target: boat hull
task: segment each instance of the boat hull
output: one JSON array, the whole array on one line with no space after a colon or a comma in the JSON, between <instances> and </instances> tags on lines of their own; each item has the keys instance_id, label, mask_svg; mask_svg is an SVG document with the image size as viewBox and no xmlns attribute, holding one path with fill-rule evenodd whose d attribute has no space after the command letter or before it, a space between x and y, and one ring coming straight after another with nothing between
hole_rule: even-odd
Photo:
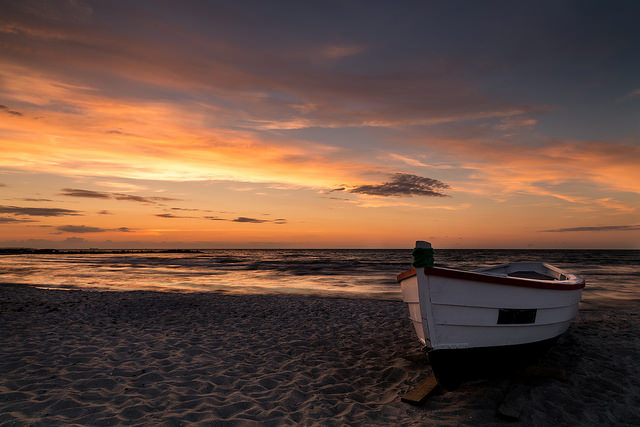
<instances>
[{"instance_id":1,"label":"boat hull","mask_svg":"<svg viewBox=\"0 0 640 427\"><path fill-rule=\"evenodd\" d=\"M488 272L469 272L435 267L413 269L398 276L402 290L403 300L407 303L410 317L419 340L428 350L436 378L443 380L452 366L461 371L475 371L480 367L508 367L510 361L526 361L523 355L535 356L552 342L567 329L577 313L584 280L543 263L524 263L498 267ZM511 271L511 274L539 277L535 279L507 276L509 270L528 269L536 271Z\"/></svg>"}]
</instances>

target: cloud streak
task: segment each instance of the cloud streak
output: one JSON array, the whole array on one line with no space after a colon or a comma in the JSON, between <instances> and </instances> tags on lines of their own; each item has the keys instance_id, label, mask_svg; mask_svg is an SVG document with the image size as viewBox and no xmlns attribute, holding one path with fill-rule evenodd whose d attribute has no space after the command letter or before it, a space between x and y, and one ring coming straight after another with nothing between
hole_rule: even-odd
<instances>
[{"instance_id":1,"label":"cloud streak","mask_svg":"<svg viewBox=\"0 0 640 427\"><path fill-rule=\"evenodd\" d=\"M15 218L9 217L0 217L0 224L9 223L20 223L35 222L34 220L26 219Z\"/></svg>"},{"instance_id":2,"label":"cloud streak","mask_svg":"<svg viewBox=\"0 0 640 427\"><path fill-rule=\"evenodd\" d=\"M100 192L90 190L66 188L62 190L61 195L70 197L93 198L109 199L112 196L108 193Z\"/></svg>"},{"instance_id":3,"label":"cloud streak","mask_svg":"<svg viewBox=\"0 0 640 427\"><path fill-rule=\"evenodd\" d=\"M49 217L68 216L73 216L82 215L79 211L67 209L57 208L46 208L28 207L6 206L0 205L0 213L5 213L23 216Z\"/></svg>"},{"instance_id":4,"label":"cloud streak","mask_svg":"<svg viewBox=\"0 0 640 427\"><path fill-rule=\"evenodd\" d=\"M239 223L259 224L266 223L279 224L279 225L283 224L287 224L288 221L284 218L279 218L271 220L272 219L261 219L257 218L240 216L233 219L229 219L212 216L206 216L205 218L212 221L227 221Z\"/></svg>"},{"instance_id":5,"label":"cloud streak","mask_svg":"<svg viewBox=\"0 0 640 427\"><path fill-rule=\"evenodd\" d=\"M128 194L120 193L101 192L90 190L67 188L62 190L61 195L71 197L89 198L108 199L112 199L126 201L130 201L148 204L157 204L158 202L169 201L174 201L179 200L174 198L153 196L149 197Z\"/></svg>"},{"instance_id":6,"label":"cloud streak","mask_svg":"<svg viewBox=\"0 0 640 427\"><path fill-rule=\"evenodd\" d=\"M106 228L90 226L80 225L66 225L62 226L56 227L57 230L61 232L71 233L78 234L93 233L114 232L131 232L132 230L127 227L111 228Z\"/></svg>"},{"instance_id":7,"label":"cloud streak","mask_svg":"<svg viewBox=\"0 0 640 427\"><path fill-rule=\"evenodd\" d=\"M267 223L282 224L286 224L287 220L283 218L280 218L272 220L259 219L255 218L247 217L238 217L230 221L242 223Z\"/></svg>"},{"instance_id":8,"label":"cloud streak","mask_svg":"<svg viewBox=\"0 0 640 427\"><path fill-rule=\"evenodd\" d=\"M156 217L163 218L173 219L184 218L194 218L196 217L187 216L183 216L175 215L171 213L163 213L159 214L155 214Z\"/></svg>"},{"instance_id":9,"label":"cloud streak","mask_svg":"<svg viewBox=\"0 0 640 427\"><path fill-rule=\"evenodd\" d=\"M230 221L242 223L260 223L271 222L267 220L253 218L247 217L238 217Z\"/></svg>"},{"instance_id":10,"label":"cloud streak","mask_svg":"<svg viewBox=\"0 0 640 427\"><path fill-rule=\"evenodd\" d=\"M13 110L8 107L4 105L0 105L0 111L4 112L10 115L17 116L22 116L24 115L20 112Z\"/></svg>"}]
</instances>

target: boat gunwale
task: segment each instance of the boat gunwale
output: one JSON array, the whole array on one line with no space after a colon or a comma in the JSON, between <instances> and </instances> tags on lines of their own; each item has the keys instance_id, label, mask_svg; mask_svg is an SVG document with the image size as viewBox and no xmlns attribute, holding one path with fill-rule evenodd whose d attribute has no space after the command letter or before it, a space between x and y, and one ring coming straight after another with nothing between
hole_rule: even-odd
<instances>
[{"instance_id":1,"label":"boat gunwale","mask_svg":"<svg viewBox=\"0 0 640 427\"><path fill-rule=\"evenodd\" d=\"M585 288L585 282L583 278L578 276L563 272L567 276L572 276L576 279L564 281L551 281L535 279L519 278L490 275L474 272L437 267L425 267L424 271L426 275L458 279L470 281L520 287L556 290L576 290ZM412 268L401 273L397 277L397 281L400 282L410 277L417 275L417 268Z\"/></svg>"}]
</instances>

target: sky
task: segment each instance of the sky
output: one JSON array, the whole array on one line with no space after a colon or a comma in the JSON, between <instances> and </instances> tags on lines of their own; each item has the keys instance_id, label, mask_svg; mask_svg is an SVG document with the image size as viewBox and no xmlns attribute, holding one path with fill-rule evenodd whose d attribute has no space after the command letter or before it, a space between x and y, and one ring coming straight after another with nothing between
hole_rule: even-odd
<instances>
[{"instance_id":1,"label":"sky","mask_svg":"<svg viewBox=\"0 0 640 427\"><path fill-rule=\"evenodd\" d=\"M441 2L87 1L0 1L0 247L95 248L412 248L416 240L428 240L437 248L575 248L640 249L640 5L635 1L445 1Z\"/></svg>"}]
</instances>

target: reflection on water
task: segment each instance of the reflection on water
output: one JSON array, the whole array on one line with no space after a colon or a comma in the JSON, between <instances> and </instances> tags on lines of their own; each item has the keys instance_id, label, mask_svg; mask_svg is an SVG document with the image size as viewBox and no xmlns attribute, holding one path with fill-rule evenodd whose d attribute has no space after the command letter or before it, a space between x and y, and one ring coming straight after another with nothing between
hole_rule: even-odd
<instances>
[{"instance_id":1,"label":"reflection on water","mask_svg":"<svg viewBox=\"0 0 640 427\"><path fill-rule=\"evenodd\" d=\"M73 254L29 254L0 256L0 282L27 283L50 287L125 290L197 291L235 293L292 293L365 298L400 299L400 291L395 279L397 274L410 267L411 250L209 250L198 253ZM472 269L514 261L545 261L585 277L587 284L583 298L639 298L640 270L640 251L564 250L436 250L436 265L454 268Z\"/></svg>"}]
</instances>

